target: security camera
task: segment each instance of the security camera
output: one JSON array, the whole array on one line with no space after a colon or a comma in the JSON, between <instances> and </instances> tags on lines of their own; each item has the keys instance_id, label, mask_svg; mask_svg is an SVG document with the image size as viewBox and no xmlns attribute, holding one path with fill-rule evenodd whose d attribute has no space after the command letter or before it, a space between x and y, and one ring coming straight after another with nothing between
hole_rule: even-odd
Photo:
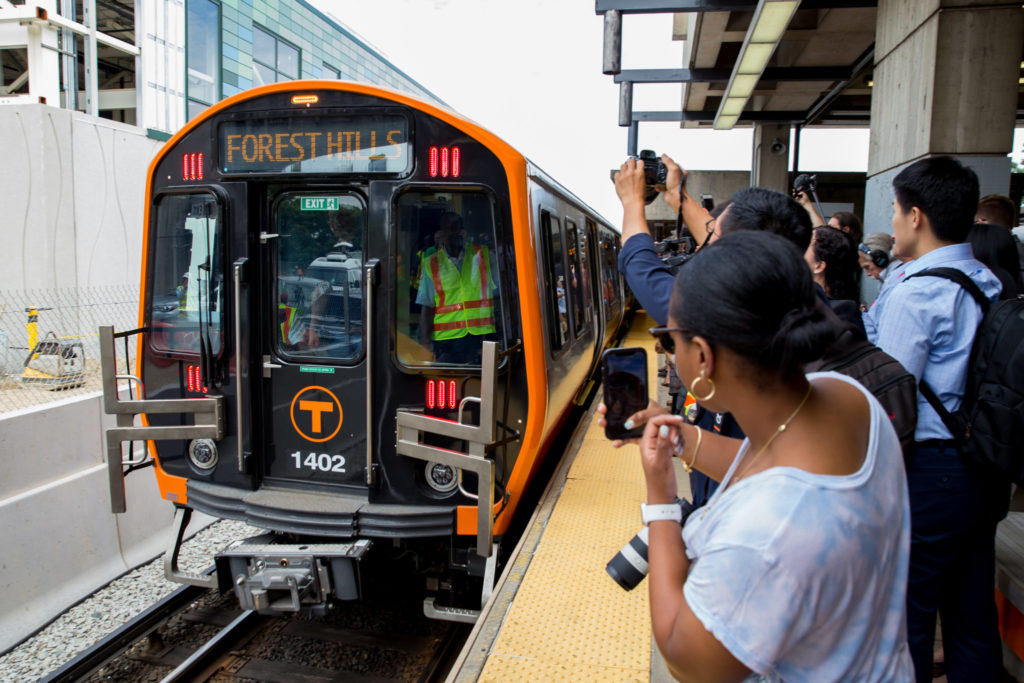
<instances>
[{"instance_id":1,"label":"security camera","mask_svg":"<svg viewBox=\"0 0 1024 683\"><path fill-rule=\"evenodd\" d=\"M769 150L771 154L778 156L784 155L787 152L788 146L783 140L777 138L772 141L770 145Z\"/></svg>"}]
</instances>

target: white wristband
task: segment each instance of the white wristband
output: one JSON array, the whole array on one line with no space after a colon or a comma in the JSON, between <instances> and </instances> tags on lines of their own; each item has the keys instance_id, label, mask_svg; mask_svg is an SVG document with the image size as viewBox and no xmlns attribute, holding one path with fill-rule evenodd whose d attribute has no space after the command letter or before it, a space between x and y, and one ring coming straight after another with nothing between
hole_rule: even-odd
<instances>
[{"instance_id":1,"label":"white wristband","mask_svg":"<svg viewBox=\"0 0 1024 683\"><path fill-rule=\"evenodd\" d=\"M646 527L651 521L668 520L682 523L682 509L678 503L649 505L641 503L641 515L643 523Z\"/></svg>"}]
</instances>

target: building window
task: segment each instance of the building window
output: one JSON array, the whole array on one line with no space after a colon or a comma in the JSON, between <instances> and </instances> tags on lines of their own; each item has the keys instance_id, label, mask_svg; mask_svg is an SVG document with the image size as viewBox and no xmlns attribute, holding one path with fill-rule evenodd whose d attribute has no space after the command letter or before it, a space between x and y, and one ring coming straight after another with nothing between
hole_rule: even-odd
<instances>
[{"instance_id":1,"label":"building window","mask_svg":"<svg viewBox=\"0 0 1024 683\"><path fill-rule=\"evenodd\" d=\"M253 52L254 84L258 86L277 82L297 79L299 75L300 54L298 48L284 41L280 38L259 27L254 25Z\"/></svg>"},{"instance_id":2,"label":"building window","mask_svg":"<svg viewBox=\"0 0 1024 683\"><path fill-rule=\"evenodd\" d=\"M219 31L219 4L210 0L187 0L187 71L188 119L192 118L220 99L220 87L218 63L220 58L219 51L220 40Z\"/></svg>"},{"instance_id":3,"label":"building window","mask_svg":"<svg viewBox=\"0 0 1024 683\"><path fill-rule=\"evenodd\" d=\"M340 71L336 68L324 63L322 68L323 74L323 79L329 79L340 80Z\"/></svg>"}]
</instances>

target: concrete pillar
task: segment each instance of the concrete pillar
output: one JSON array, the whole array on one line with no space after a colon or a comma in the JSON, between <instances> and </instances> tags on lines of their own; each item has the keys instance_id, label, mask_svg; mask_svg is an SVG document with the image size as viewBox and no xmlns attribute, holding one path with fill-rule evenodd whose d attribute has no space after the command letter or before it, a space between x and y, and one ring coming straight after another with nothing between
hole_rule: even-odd
<instances>
[{"instance_id":1,"label":"concrete pillar","mask_svg":"<svg viewBox=\"0 0 1024 683\"><path fill-rule=\"evenodd\" d=\"M1008 194L1010 163L1006 156L1011 150L1018 95L1018 77L1024 33L1024 10L1019 2L980 0L879 0L877 15L868 178L866 186L864 232L891 232L892 208L892 180L906 165L930 155L954 155L978 173L982 195L992 193Z\"/></svg>"},{"instance_id":2,"label":"concrete pillar","mask_svg":"<svg viewBox=\"0 0 1024 683\"><path fill-rule=\"evenodd\" d=\"M789 185L788 172L790 129L788 124L754 124L752 167L750 185L788 193Z\"/></svg>"}]
</instances>

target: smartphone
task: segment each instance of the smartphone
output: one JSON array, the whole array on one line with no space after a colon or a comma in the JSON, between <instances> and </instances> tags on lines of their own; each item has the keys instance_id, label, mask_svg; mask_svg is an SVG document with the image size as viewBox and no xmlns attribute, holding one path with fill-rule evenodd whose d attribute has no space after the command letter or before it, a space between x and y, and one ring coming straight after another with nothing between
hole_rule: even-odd
<instances>
[{"instance_id":1,"label":"smartphone","mask_svg":"<svg viewBox=\"0 0 1024 683\"><path fill-rule=\"evenodd\" d=\"M713 195L706 193L702 193L700 196L701 205L705 210L710 211L714 208Z\"/></svg>"},{"instance_id":2,"label":"smartphone","mask_svg":"<svg viewBox=\"0 0 1024 683\"><path fill-rule=\"evenodd\" d=\"M608 439L619 439L636 438L643 434L644 425L628 430L623 425L632 415L648 406L647 365L647 354L645 349L640 347L612 348L604 352L602 359L603 399L607 410L605 417L606 422L605 434Z\"/></svg>"}]
</instances>

